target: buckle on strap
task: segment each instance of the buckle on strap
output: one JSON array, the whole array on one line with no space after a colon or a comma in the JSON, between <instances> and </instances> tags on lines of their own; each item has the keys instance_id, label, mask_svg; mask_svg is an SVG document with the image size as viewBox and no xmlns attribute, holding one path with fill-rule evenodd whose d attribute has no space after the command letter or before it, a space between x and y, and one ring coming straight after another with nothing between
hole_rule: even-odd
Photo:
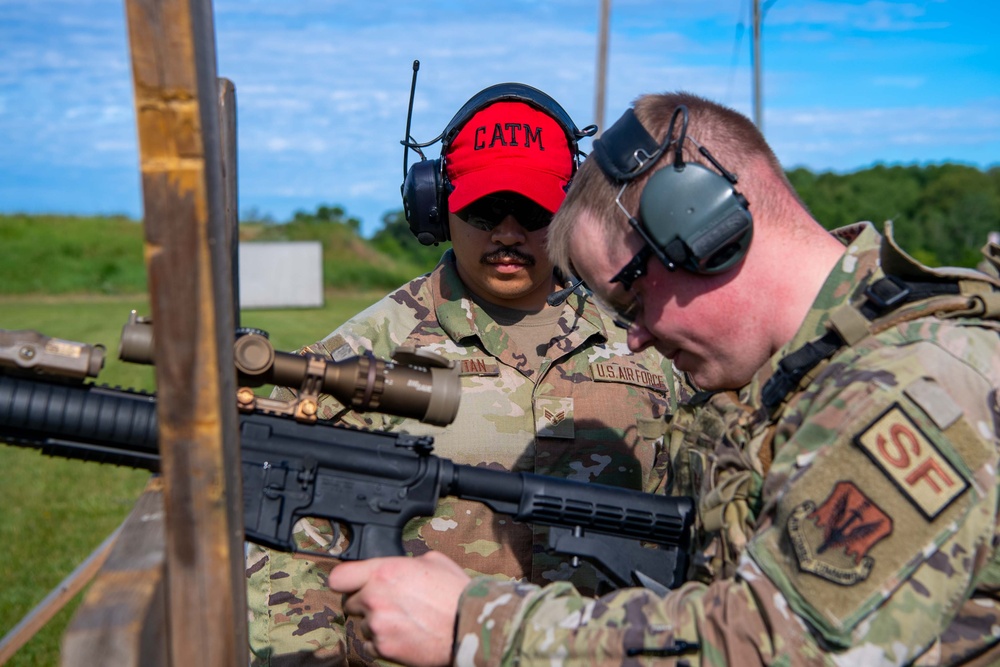
<instances>
[{"instance_id":1,"label":"buckle on strap","mask_svg":"<svg viewBox=\"0 0 1000 667\"><path fill-rule=\"evenodd\" d=\"M831 329L818 340L810 342L782 359L774 373L763 386L761 392L762 403L770 414L813 368L825 359L831 356L843 345L843 341L837 331Z\"/></svg>"},{"instance_id":2,"label":"buckle on strap","mask_svg":"<svg viewBox=\"0 0 1000 667\"><path fill-rule=\"evenodd\" d=\"M960 283L952 281L907 281L890 274L866 286L864 293L868 300L859 308L870 320L907 303L944 295L957 295L962 293Z\"/></svg>"},{"instance_id":3,"label":"buckle on strap","mask_svg":"<svg viewBox=\"0 0 1000 667\"><path fill-rule=\"evenodd\" d=\"M868 285L864 293L869 302L881 312L894 308L904 302L911 294L911 286L895 276L890 274Z\"/></svg>"}]
</instances>

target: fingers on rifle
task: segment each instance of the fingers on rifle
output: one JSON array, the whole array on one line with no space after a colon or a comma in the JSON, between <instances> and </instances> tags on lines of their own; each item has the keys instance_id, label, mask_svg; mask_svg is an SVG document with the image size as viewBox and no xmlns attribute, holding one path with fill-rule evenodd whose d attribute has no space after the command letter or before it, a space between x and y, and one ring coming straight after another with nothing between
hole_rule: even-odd
<instances>
[{"instance_id":1,"label":"fingers on rifle","mask_svg":"<svg viewBox=\"0 0 1000 667\"><path fill-rule=\"evenodd\" d=\"M369 579L378 559L350 562L342 562L336 565L332 570L328 580L329 587L336 592L351 594L361 589Z\"/></svg>"}]
</instances>

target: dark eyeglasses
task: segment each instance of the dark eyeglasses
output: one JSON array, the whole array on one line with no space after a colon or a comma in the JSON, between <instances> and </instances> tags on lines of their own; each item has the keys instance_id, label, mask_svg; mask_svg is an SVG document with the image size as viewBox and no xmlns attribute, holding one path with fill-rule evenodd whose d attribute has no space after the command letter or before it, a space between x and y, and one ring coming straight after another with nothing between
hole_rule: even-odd
<instances>
[{"instance_id":1,"label":"dark eyeglasses","mask_svg":"<svg viewBox=\"0 0 1000 667\"><path fill-rule=\"evenodd\" d=\"M607 301L595 293L591 293L591 297L600 308L611 315L613 323L618 327L627 331L631 329L641 315L643 310L642 301L639 294L635 293L631 293L632 299L628 304L614 304Z\"/></svg>"},{"instance_id":2,"label":"dark eyeglasses","mask_svg":"<svg viewBox=\"0 0 1000 667\"><path fill-rule=\"evenodd\" d=\"M496 227L509 215L513 216L526 231L532 232L542 229L551 223L553 214L542 206L524 196L513 193L505 193L496 195L487 195L471 203L456 214L461 220L474 227L486 231L491 231Z\"/></svg>"},{"instance_id":3,"label":"dark eyeglasses","mask_svg":"<svg viewBox=\"0 0 1000 667\"><path fill-rule=\"evenodd\" d=\"M648 272L648 266L649 260L654 254L653 248L646 242L637 254L617 273L610 279L609 283L620 283L626 291L630 291L634 283Z\"/></svg>"},{"instance_id":4,"label":"dark eyeglasses","mask_svg":"<svg viewBox=\"0 0 1000 667\"><path fill-rule=\"evenodd\" d=\"M647 242L640 250L624 267L609 280L611 284L620 283L627 293L631 293L634 283L647 274L649 261L655 252ZM632 301L624 305L608 303L601 299L597 299L599 305L614 316L613 321L616 326L626 330L630 330L642 313L642 302L638 294L632 293Z\"/></svg>"},{"instance_id":5,"label":"dark eyeglasses","mask_svg":"<svg viewBox=\"0 0 1000 667\"><path fill-rule=\"evenodd\" d=\"M614 309L614 316L613 323L618 327L627 331L630 330L642 314L643 311L641 297L637 294L633 294L633 300L628 304L624 306L619 306Z\"/></svg>"}]
</instances>

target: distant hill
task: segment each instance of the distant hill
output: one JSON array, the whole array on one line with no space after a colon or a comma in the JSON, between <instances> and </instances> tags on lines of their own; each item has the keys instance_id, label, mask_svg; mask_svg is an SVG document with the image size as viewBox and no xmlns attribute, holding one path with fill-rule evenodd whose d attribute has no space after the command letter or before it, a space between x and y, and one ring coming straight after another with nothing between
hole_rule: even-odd
<instances>
[{"instance_id":1,"label":"distant hill","mask_svg":"<svg viewBox=\"0 0 1000 667\"><path fill-rule=\"evenodd\" d=\"M847 174L815 173L801 168L788 172L789 179L817 220L829 229L865 219L882 228L885 220L893 219L897 238L906 251L929 265L975 266L981 259L980 250L990 233L1000 231L1000 166L985 170L958 164L918 166L877 166ZM146 291L142 225L123 217L81 217L44 215L0 214L0 294L132 294ZM278 223L267 219L250 219L240 223L240 238L245 241L318 240L323 244L324 285L328 288L391 289L433 268L447 245L422 247L411 234L400 210L384 216L382 228L369 240L359 236L360 221L348 216L341 207L323 204L313 212L297 211L289 222Z\"/></svg>"},{"instance_id":2,"label":"distant hill","mask_svg":"<svg viewBox=\"0 0 1000 667\"><path fill-rule=\"evenodd\" d=\"M134 294L146 291L146 271L143 257L144 235L141 223L120 216L112 217L0 214L0 294L13 295L46 294ZM356 227L338 220L322 220L306 215L286 223L246 222L240 225L240 241L318 240L323 246L324 285L329 288L391 289L432 268L445 247L428 248L422 255L415 256L399 245L383 238L368 240L359 237Z\"/></svg>"},{"instance_id":3,"label":"distant hill","mask_svg":"<svg viewBox=\"0 0 1000 667\"><path fill-rule=\"evenodd\" d=\"M896 238L904 249L919 260L931 266L951 265L973 267L982 259L980 248L986 243L990 233L1000 231L1000 166L985 170L961 164L946 163L937 165L885 166L881 165L847 174L823 173L816 174L804 169L796 169L788 173L789 179L816 219L829 229L864 220L874 222L881 231L885 220L893 220Z\"/></svg>"},{"instance_id":4,"label":"distant hill","mask_svg":"<svg viewBox=\"0 0 1000 667\"><path fill-rule=\"evenodd\" d=\"M80 293L126 294L143 292L146 288L146 275L143 260L143 230L141 225L124 217L87 217L15 215L0 215L0 294L57 294Z\"/></svg>"}]
</instances>

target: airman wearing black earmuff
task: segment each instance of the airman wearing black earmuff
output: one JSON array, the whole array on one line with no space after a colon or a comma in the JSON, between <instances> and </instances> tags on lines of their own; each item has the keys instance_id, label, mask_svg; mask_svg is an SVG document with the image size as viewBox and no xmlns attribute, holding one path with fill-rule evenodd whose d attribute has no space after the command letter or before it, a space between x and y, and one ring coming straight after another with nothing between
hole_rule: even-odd
<instances>
[{"instance_id":1,"label":"airman wearing black earmuff","mask_svg":"<svg viewBox=\"0 0 1000 667\"><path fill-rule=\"evenodd\" d=\"M552 98L538 89L519 83L503 83L486 88L475 95L457 112L436 141L441 141L441 158L417 162L407 171L401 188L405 215L411 231L426 246L450 240L448 214L457 212L477 198L500 191L511 190L528 196L551 214L559 207L578 164L580 140L594 134L596 126L578 129L566 111Z\"/></svg>"},{"instance_id":2,"label":"airman wearing black earmuff","mask_svg":"<svg viewBox=\"0 0 1000 667\"><path fill-rule=\"evenodd\" d=\"M424 667L453 663L473 665L995 665L1000 664L1000 284L993 272L923 266L898 248L887 222L884 236L866 221L830 232L819 225L792 189L777 158L751 120L731 109L688 93L645 94L598 140L549 228L548 252L558 267L574 270L621 326L633 351L659 350L702 391L674 414L665 434L668 465L663 494L693 496L698 511L687 583L672 591L628 587L595 599L559 581L543 587L472 577L438 555L350 565L330 576L330 587L348 595L345 606L365 616L373 641L388 658ZM397 595L384 582L418 577L422 583ZM426 648L417 656L405 650L416 641ZM996 247L988 247L987 262L998 264Z\"/></svg>"}]
</instances>

